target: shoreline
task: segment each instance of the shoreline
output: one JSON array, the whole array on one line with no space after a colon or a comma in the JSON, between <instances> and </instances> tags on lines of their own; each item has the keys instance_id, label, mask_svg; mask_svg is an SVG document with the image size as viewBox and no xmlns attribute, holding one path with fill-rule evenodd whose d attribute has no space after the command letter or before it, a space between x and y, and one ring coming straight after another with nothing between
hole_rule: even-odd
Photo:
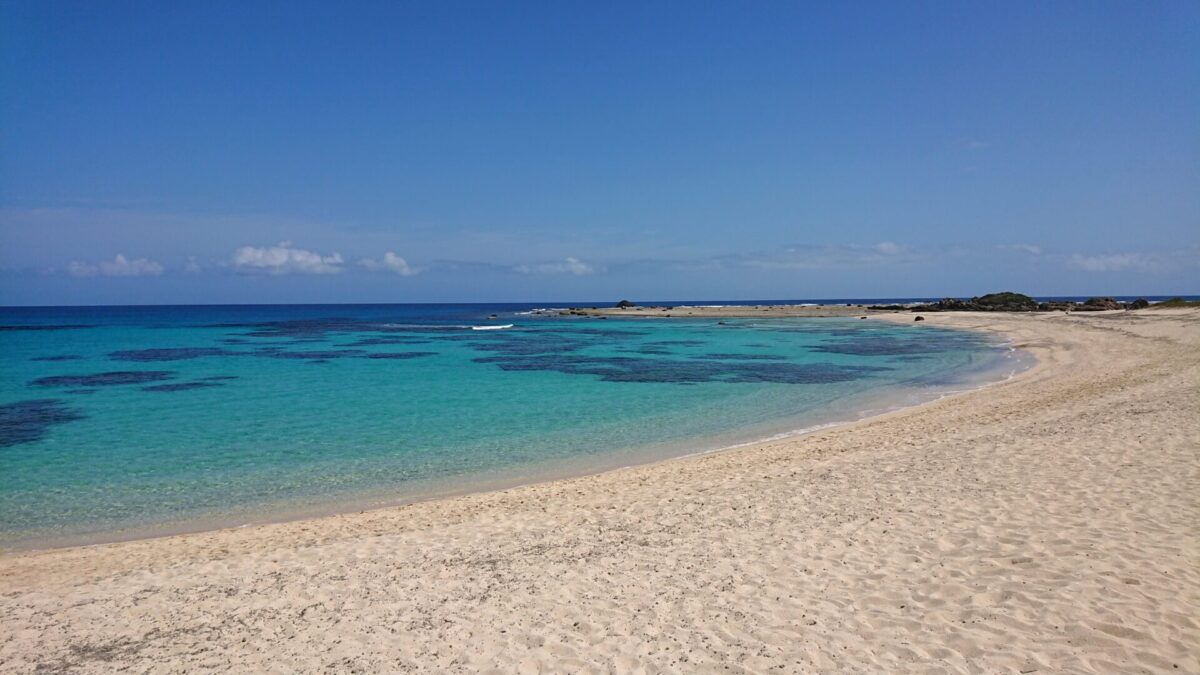
<instances>
[{"instance_id":1,"label":"shoreline","mask_svg":"<svg viewBox=\"0 0 1200 675\"><path fill-rule=\"evenodd\" d=\"M397 508L416 504L498 492L736 450L856 424L1007 382L1038 365L1032 354L1025 363L1019 356L1016 369L1005 374L999 364L983 375L976 373L964 388L942 388L923 397L909 390L911 400L893 405L884 404L885 396L867 396L868 391L857 394L860 404L883 405L869 408L856 407L836 413L838 400L830 400L823 411L834 419L779 431L770 429L787 426L782 419L708 436L623 448L598 459L594 455L512 468L490 478L463 476L431 482L399 497L393 487L311 504L248 505L244 511L209 515L93 533L17 538L0 548L0 557L191 535L291 523ZM694 446L711 444L717 437L730 439L726 444L699 450L682 450ZM785 313L751 318L797 318ZM870 318L901 322L884 316L887 312L878 312ZM1001 342L1012 352L1019 351L1009 342ZM462 483L463 487L449 488L446 483ZM789 306L769 306L774 311ZM262 515L250 515L261 509Z\"/></svg>"},{"instance_id":2,"label":"shoreline","mask_svg":"<svg viewBox=\"0 0 1200 675\"><path fill-rule=\"evenodd\" d=\"M546 483L326 518L0 557L0 615L11 635L0 642L0 663L16 673L56 667L98 672L115 669L429 669L704 670L739 662L746 670L894 671L939 665L947 670L1200 671L1200 630L1194 618L1200 603L1200 399L1200 312L1193 310L1075 315L927 314L929 324L1002 332L1038 357L1037 364L1009 381L805 435Z\"/></svg>"},{"instance_id":3,"label":"shoreline","mask_svg":"<svg viewBox=\"0 0 1200 675\"><path fill-rule=\"evenodd\" d=\"M875 317L886 314L900 314L902 310L871 310L865 305L856 304L836 305L823 305L807 303L796 305L695 305L612 307L576 307L534 310L530 315L539 316L575 316L597 318L615 317L626 318L832 318L838 317L845 318L858 316Z\"/></svg>"}]
</instances>

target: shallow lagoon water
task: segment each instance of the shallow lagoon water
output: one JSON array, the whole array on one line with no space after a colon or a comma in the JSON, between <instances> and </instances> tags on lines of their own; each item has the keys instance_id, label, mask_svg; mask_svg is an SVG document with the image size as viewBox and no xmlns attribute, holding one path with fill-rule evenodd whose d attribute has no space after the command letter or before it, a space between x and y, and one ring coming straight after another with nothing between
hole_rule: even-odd
<instances>
[{"instance_id":1,"label":"shallow lagoon water","mask_svg":"<svg viewBox=\"0 0 1200 675\"><path fill-rule=\"evenodd\" d=\"M336 306L2 309L0 319L0 546L107 540L202 522L225 524L427 496L603 468L700 451L860 416L872 410L917 402L1006 375L1016 367L1009 348L978 334L854 319L691 320L542 318L526 315L526 306L396 305ZM511 329L479 331L471 326L510 324Z\"/></svg>"}]
</instances>

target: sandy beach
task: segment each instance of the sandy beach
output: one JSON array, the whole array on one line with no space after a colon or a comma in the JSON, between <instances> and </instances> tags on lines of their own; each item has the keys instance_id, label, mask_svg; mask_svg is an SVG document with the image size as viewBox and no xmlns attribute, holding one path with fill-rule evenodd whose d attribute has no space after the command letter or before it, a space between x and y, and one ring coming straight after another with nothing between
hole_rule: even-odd
<instances>
[{"instance_id":1,"label":"sandy beach","mask_svg":"<svg viewBox=\"0 0 1200 675\"><path fill-rule=\"evenodd\" d=\"M495 492L311 520L0 557L0 669L4 672L395 672L399 671L590 672L891 672L1200 673L1200 309L1075 314L926 314L924 325L995 331L1038 357L1037 366L1008 382L821 432L700 456ZM911 313L875 315L877 319L912 323Z\"/></svg>"}]
</instances>

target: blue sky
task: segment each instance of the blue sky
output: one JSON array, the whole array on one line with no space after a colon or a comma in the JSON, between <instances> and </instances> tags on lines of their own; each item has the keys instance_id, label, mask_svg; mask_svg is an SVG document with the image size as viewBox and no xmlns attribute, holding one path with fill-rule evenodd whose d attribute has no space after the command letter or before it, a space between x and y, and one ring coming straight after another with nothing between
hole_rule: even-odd
<instances>
[{"instance_id":1,"label":"blue sky","mask_svg":"<svg viewBox=\"0 0 1200 675\"><path fill-rule=\"evenodd\" d=\"M1200 5L1194 2L882 3L541 3L5 2L0 5L0 304L503 301L638 298L798 298L974 294L1007 288L1037 294L1200 293Z\"/></svg>"}]
</instances>

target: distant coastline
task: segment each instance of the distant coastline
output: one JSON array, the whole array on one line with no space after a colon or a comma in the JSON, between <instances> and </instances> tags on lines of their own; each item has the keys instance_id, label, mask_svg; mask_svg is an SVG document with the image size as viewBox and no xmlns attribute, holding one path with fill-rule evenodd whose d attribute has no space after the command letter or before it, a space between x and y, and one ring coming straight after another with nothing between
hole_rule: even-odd
<instances>
[{"instance_id":1,"label":"distant coastline","mask_svg":"<svg viewBox=\"0 0 1200 675\"><path fill-rule=\"evenodd\" d=\"M557 311L572 308L600 308L614 305L617 301L610 299L576 299L572 300L531 300L475 302L461 301L345 302L336 303L302 302L226 303L219 302L110 304L102 303L73 305L61 304L22 304L0 305L0 312L18 312L40 309L75 310L85 312L113 309L136 310L140 308L209 308L216 307L239 308L335 307L438 306L473 307L497 309ZM902 305L933 303L947 298L967 300L972 296L952 295L928 296L909 296L821 298L787 297L739 299L690 298L686 299L658 298L642 298L637 304L648 307L685 306L775 306ZM1141 299L1156 303L1178 298L1189 301L1200 301L1200 294L1171 294L1101 295L1123 302L1131 302ZM1095 295L1032 295L1037 302L1071 302L1082 303Z\"/></svg>"},{"instance_id":2,"label":"distant coastline","mask_svg":"<svg viewBox=\"0 0 1200 675\"><path fill-rule=\"evenodd\" d=\"M782 318L863 317L902 312L989 312L1096 312L1141 310L1153 308L1184 308L1200 306L1199 296L1064 296L1037 298L1015 293L996 293L972 298L945 298L938 300L912 298L834 301L738 303L637 303L623 299L609 308L597 305L536 309L531 314L564 316L674 318L728 318L775 317Z\"/></svg>"}]
</instances>

